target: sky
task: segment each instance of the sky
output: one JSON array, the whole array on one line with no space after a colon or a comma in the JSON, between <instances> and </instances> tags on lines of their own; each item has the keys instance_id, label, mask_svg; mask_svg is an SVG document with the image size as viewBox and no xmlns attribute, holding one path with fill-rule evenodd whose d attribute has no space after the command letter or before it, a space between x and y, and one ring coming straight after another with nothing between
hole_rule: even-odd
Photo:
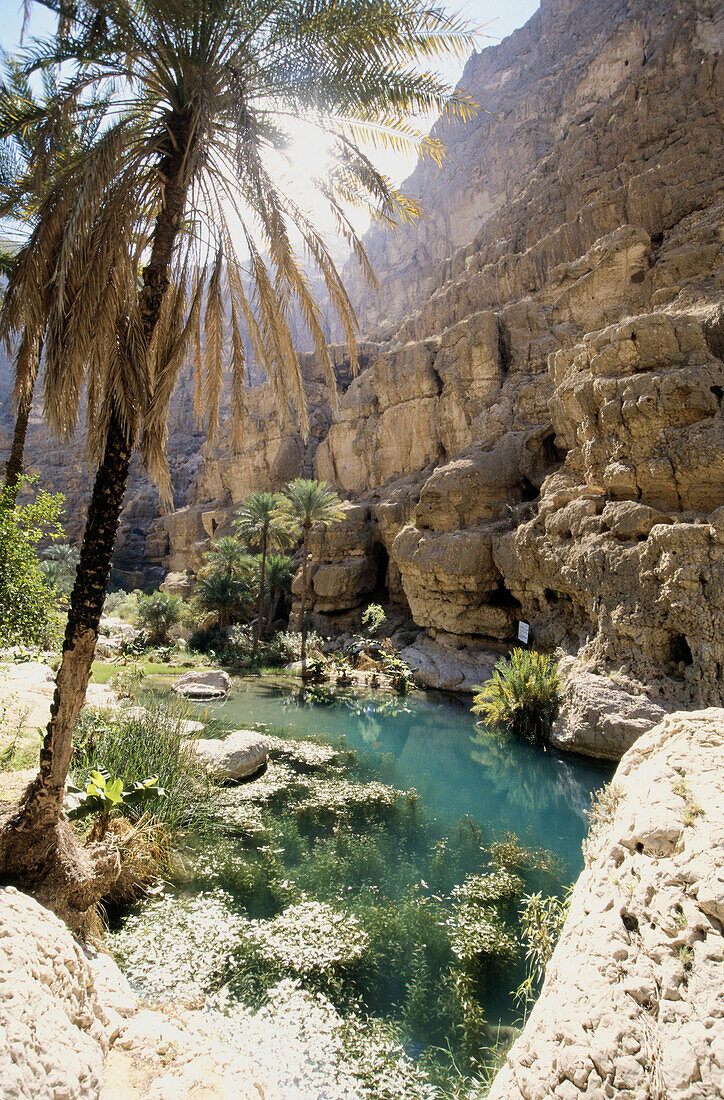
<instances>
[{"instance_id":1,"label":"sky","mask_svg":"<svg viewBox=\"0 0 724 1100\"><path fill-rule=\"evenodd\" d=\"M539 0L464 0L448 3L443 1L443 5L450 11L468 18L480 31L478 50L495 44L525 23L539 6ZM0 0L0 46L10 54L19 48L23 16L23 0ZM398 185L412 172L417 158L413 151L405 155L398 152L377 149L372 158L377 166ZM306 171L318 172L323 150L315 145L314 135L301 129L297 141L294 167L302 180ZM37 3L31 8L31 20L27 33L41 37L53 32L55 25L54 17ZM452 59L438 66L441 73L453 85L457 84L462 74L465 61ZM436 119L432 118L419 120L420 128L427 131ZM354 218L358 232L362 232L368 219L365 214L362 222ZM318 218L321 212L309 210Z\"/></svg>"}]
</instances>

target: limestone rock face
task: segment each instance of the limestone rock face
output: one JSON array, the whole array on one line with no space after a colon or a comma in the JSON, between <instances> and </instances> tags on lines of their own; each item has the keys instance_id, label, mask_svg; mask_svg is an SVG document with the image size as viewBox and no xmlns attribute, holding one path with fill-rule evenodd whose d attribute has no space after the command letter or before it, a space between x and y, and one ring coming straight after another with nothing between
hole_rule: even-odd
<instances>
[{"instance_id":1,"label":"limestone rock face","mask_svg":"<svg viewBox=\"0 0 724 1100\"><path fill-rule=\"evenodd\" d=\"M65 926L55 915L12 887L0 889L0 1031L4 1037L0 1049L0 1097L4 1100L20 1100L26 1096L44 1100L97 1100L102 1083L104 1054L127 1018L135 1009L135 1001L125 979L108 958L84 951Z\"/></svg>"},{"instance_id":2,"label":"limestone rock face","mask_svg":"<svg viewBox=\"0 0 724 1100\"><path fill-rule=\"evenodd\" d=\"M670 1100L714 1099L724 1093L722 990L724 985L722 853L724 849L724 709L671 714L645 735L623 757L587 842L586 867L576 885L561 938L548 965L542 993L490 1090L489 1100L574 1100L578 1097L666 1097Z\"/></svg>"},{"instance_id":3,"label":"limestone rock face","mask_svg":"<svg viewBox=\"0 0 724 1100\"><path fill-rule=\"evenodd\" d=\"M254 731L237 730L232 732L225 739L199 739L192 742L193 749L204 765L217 779L234 781L252 775L267 761L269 745L263 736Z\"/></svg>"},{"instance_id":4,"label":"limestone rock face","mask_svg":"<svg viewBox=\"0 0 724 1100\"><path fill-rule=\"evenodd\" d=\"M411 644L401 649L400 656L415 672L416 680L425 687L446 691L470 694L491 677L497 655L459 642L452 636L440 635L435 641L423 634Z\"/></svg>"},{"instance_id":5,"label":"limestone rock face","mask_svg":"<svg viewBox=\"0 0 724 1100\"><path fill-rule=\"evenodd\" d=\"M617 683L608 676L589 672L576 658L566 657L559 662L558 671L562 683L560 712L551 730L551 743L560 749L572 749L579 753L605 759L618 760L633 744L640 735L648 731L664 717L665 709L656 701L650 698L640 686L629 682Z\"/></svg>"}]
</instances>

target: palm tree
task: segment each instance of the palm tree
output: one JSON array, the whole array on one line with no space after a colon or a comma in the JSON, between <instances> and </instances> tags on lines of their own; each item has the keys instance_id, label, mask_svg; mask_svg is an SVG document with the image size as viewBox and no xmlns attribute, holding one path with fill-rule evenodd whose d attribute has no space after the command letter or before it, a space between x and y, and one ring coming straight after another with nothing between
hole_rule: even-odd
<instances>
[{"instance_id":1,"label":"palm tree","mask_svg":"<svg viewBox=\"0 0 724 1100\"><path fill-rule=\"evenodd\" d=\"M328 486L315 480L298 478L286 486L280 507L283 514L292 517L302 529L303 540L302 555L302 586L300 615L302 638L301 649L302 673L306 673L306 643L307 633L306 610L307 605L308 543L309 534L314 524L326 525L341 520L344 515L338 495Z\"/></svg>"},{"instance_id":2,"label":"palm tree","mask_svg":"<svg viewBox=\"0 0 724 1100\"><path fill-rule=\"evenodd\" d=\"M218 627L226 628L235 614L249 606L253 606L252 602L255 577L230 576L220 572L215 572L199 578L194 595L199 605L206 610L217 613Z\"/></svg>"},{"instance_id":3,"label":"palm tree","mask_svg":"<svg viewBox=\"0 0 724 1100\"><path fill-rule=\"evenodd\" d=\"M294 406L304 434L307 429L304 389L288 321L292 308L301 311L334 395L334 372L320 313L291 239L294 234L323 278L355 356L354 313L323 237L280 179L279 165L289 142L289 123L300 118L326 136L331 156L329 170L318 174L317 189L367 273L370 267L344 204L366 206L394 225L417 211L374 166L360 143L408 145L439 156L439 142L418 133L408 120L416 113L436 110L467 118L471 101L416 65L420 57L468 50L473 40L467 25L420 0L390 0L381 6L364 0L195 0L43 0L59 17L58 35L27 50L29 70L61 66L65 81L57 99L62 110L114 93L101 135L85 158L70 165L44 196L33 233L13 269L0 318L0 336L21 333L33 346L45 336L45 411L50 427L64 437L72 435L85 400L88 450L96 472L40 769L15 815L0 832L0 876L20 879L72 921L101 895L118 867L114 856L90 864L87 852L79 853L61 814L74 725L84 701L133 447L140 444L144 461L166 500L172 495L165 453L169 400L189 350L197 349L197 412L207 409L209 437L215 434L223 375L224 321L230 326L231 414L238 425L245 369L242 323L284 409ZM28 386L32 371L18 360L17 385Z\"/></svg>"},{"instance_id":4,"label":"palm tree","mask_svg":"<svg viewBox=\"0 0 724 1100\"><path fill-rule=\"evenodd\" d=\"M205 561L204 574L218 574L230 578L247 577L254 569L254 560L243 545L235 538L231 536L222 536L212 543L211 549L205 552L203 556Z\"/></svg>"},{"instance_id":5,"label":"palm tree","mask_svg":"<svg viewBox=\"0 0 724 1100\"><path fill-rule=\"evenodd\" d=\"M0 274L7 278L12 275L22 240L28 237L37 220L43 196L55 176L75 158L85 155L95 139L107 106L106 101L84 105L83 110L72 115L59 109L57 76L51 69L41 73L42 96L37 95L18 61L9 59L5 62L5 77L0 100L0 219L6 227L6 240L0 252ZM18 343L16 355L26 362L16 364L18 377L25 379L17 394L17 413L12 443L4 474L4 484L8 492L3 498L4 506L13 506L23 472L25 444L35 385L42 353L42 333L33 339L24 333Z\"/></svg>"},{"instance_id":6,"label":"palm tree","mask_svg":"<svg viewBox=\"0 0 724 1100\"><path fill-rule=\"evenodd\" d=\"M267 559L267 579L270 593L269 622L273 621L278 594L289 589L291 580L292 568L292 561L287 555L278 553L270 553Z\"/></svg>"},{"instance_id":7,"label":"palm tree","mask_svg":"<svg viewBox=\"0 0 724 1100\"><path fill-rule=\"evenodd\" d=\"M234 525L240 537L250 546L258 546L261 556L259 582L258 612L253 645L253 656L258 652L263 615L265 588L265 576L267 553L269 549L283 549L288 547L297 535L297 524L291 517L280 511L281 495L269 492L255 492L246 498L237 509Z\"/></svg>"}]
</instances>

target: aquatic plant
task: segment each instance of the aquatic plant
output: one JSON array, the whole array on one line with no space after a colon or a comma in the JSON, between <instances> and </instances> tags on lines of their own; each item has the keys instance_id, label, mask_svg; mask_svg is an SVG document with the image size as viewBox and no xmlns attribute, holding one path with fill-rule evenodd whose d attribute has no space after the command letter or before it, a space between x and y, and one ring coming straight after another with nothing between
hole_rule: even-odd
<instances>
[{"instance_id":1,"label":"aquatic plant","mask_svg":"<svg viewBox=\"0 0 724 1100\"><path fill-rule=\"evenodd\" d=\"M149 805L124 804L120 811L132 820L138 820L141 816L173 833L184 826L203 829L208 826L210 818L208 806L212 791L209 781L190 744L182 733L187 711L183 705L174 701L160 700L145 709L135 707L116 711L82 711L76 727L72 771L77 787L87 782L92 772L102 766L113 776L120 777L127 788L146 779L151 774L158 777L158 784L166 791L166 797Z\"/></svg>"},{"instance_id":2,"label":"aquatic plant","mask_svg":"<svg viewBox=\"0 0 724 1100\"><path fill-rule=\"evenodd\" d=\"M477 689L472 708L473 713L482 715L488 727L498 735L521 737L535 743L545 743L548 739L552 724L558 712L560 683L555 662L547 655L531 650L515 648L508 659L502 658L496 663L492 678L481 688Z\"/></svg>"},{"instance_id":3,"label":"aquatic plant","mask_svg":"<svg viewBox=\"0 0 724 1100\"><path fill-rule=\"evenodd\" d=\"M526 1011L532 1003L545 975L545 969L552 955L559 938L569 910L571 895L570 891L562 898L555 896L544 896L540 893L534 893L524 897L520 915L521 939L525 946L526 978L515 991L516 1000L523 1004Z\"/></svg>"},{"instance_id":4,"label":"aquatic plant","mask_svg":"<svg viewBox=\"0 0 724 1100\"><path fill-rule=\"evenodd\" d=\"M212 834L186 837L177 894L150 908L147 925L139 916L132 929L146 944L137 954L123 941L135 967L143 951L164 952L168 935L185 937L191 912L186 893L200 890L211 902L223 948L203 964L199 988L233 1015L236 1004L263 1006L284 977L294 977L314 999L334 1013L337 1064L354 1082L352 1095L373 1098L444 1097L479 1079L497 1039L487 1020L488 1008L499 1014L500 981L513 985L524 975L514 962L522 940L517 903L524 891L532 892L548 872L544 853L527 849L509 833L494 841L474 818L465 817L444 836L415 793L381 782L385 763L361 764L345 748L280 737L268 732L271 761L262 777L220 791L213 803L218 824ZM403 1051L424 1052L425 1069ZM195 949L203 951L203 934L194 929ZM171 958L178 951L182 962L188 956L172 943ZM162 919L164 924L156 943L153 934ZM153 962L153 983L160 981Z\"/></svg>"},{"instance_id":5,"label":"aquatic plant","mask_svg":"<svg viewBox=\"0 0 724 1100\"><path fill-rule=\"evenodd\" d=\"M296 976L304 976L312 973L325 974L329 969L348 966L360 958L367 950L369 938L356 917L337 911L328 904L303 897L301 901L289 907L273 920L251 922L246 933L261 958Z\"/></svg>"}]
</instances>

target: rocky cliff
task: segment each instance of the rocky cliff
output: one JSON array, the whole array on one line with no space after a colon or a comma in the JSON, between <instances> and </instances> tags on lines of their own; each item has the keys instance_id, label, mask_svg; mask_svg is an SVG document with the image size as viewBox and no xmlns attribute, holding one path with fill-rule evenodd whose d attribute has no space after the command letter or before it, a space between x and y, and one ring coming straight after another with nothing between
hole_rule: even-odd
<instances>
[{"instance_id":1,"label":"rocky cliff","mask_svg":"<svg viewBox=\"0 0 724 1100\"><path fill-rule=\"evenodd\" d=\"M724 948L724 879L721 871L724 848L724 710L709 709L692 714L673 714L639 740L623 759L597 812L587 841L586 866L575 887L563 932L546 972L544 987L524 1030L491 1088L488 1100L575 1100L616 1097L620 1100L714 1100L724 1095Z\"/></svg>"},{"instance_id":2,"label":"rocky cliff","mask_svg":"<svg viewBox=\"0 0 724 1100\"><path fill-rule=\"evenodd\" d=\"M724 127L724 16L717 0L546 0L530 22L503 42L471 57L461 82L485 109L469 127L437 125L450 153L443 169L418 166L407 189L421 197L426 212L418 225L395 234L372 231L367 243L381 282L378 297L349 276L365 332L361 373L351 382L345 348L334 350L343 391L338 414L333 415L314 359L304 361L313 427L306 443L280 419L265 385L249 391L242 451L234 456L223 441L211 448L177 427L171 441L178 509L157 519L150 489L138 480L125 513L120 553L125 566L157 577L163 569L195 568L210 536L227 529L234 504L249 492L312 471L347 497L349 522L319 536L314 581L315 611L343 623L374 594L395 604L425 633L409 653L437 684L452 688L480 681L484 652L511 644L519 618L528 620L538 645L563 648L576 661L566 702L572 721L587 726L591 752L616 694L627 693L629 719L617 727L615 756L625 749L646 721L675 705L698 706L724 703ZM599 678L581 699L581 675Z\"/></svg>"}]
</instances>

